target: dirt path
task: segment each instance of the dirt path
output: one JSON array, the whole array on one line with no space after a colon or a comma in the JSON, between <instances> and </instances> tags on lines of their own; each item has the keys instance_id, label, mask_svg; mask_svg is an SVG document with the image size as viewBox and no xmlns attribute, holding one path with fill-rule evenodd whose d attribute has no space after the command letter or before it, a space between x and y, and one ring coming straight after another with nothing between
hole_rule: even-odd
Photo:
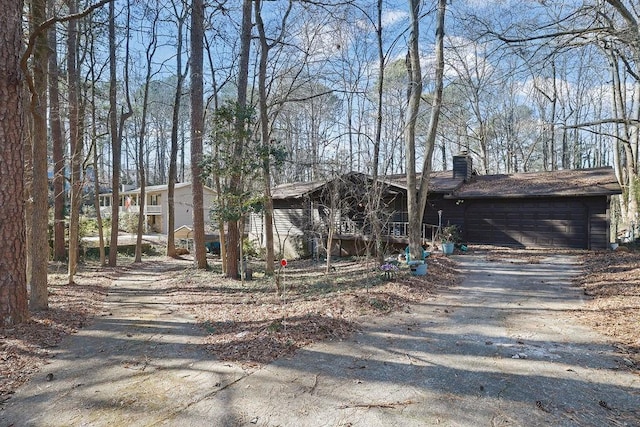
<instances>
[{"instance_id":1,"label":"dirt path","mask_svg":"<svg viewBox=\"0 0 640 427\"><path fill-rule=\"evenodd\" d=\"M80 331L62 343L50 365L44 367L41 373L20 389L0 414L0 426L145 426L163 424L173 425L177 415L194 403L247 375L241 368L212 361L202 344L203 333L195 324L194 319L182 314L180 310L170 304L171 283L163 278L164 271L155 264L145 264L142 269L115 282L110 290L102 314L87 328Z\"/></svg>"},{"instance_id":2,"label":"dirt path","mask_svg":"<svg viewBox=\"0 0 640 427\"><path fill-rule=\"evenodd\" d=\"M103 317L71 338L61 349L51 365L18 392L0 415L1 425L60 426L64 425L297 426L416 426L435 425L458 426L640 426L640 374L626 370L624 359L600 336L576 322L572 312L581 308L581 290L570 287L570 278L579 271L574 258L557 255L536 264L489 262L480 254L458 257L466 278L461 285L406 312L368 319L362 331L349 340L312 345L292 356L253 372L243 371L239 366L211 361L200 346L201 332L177 309L166 304L171 289L163 285L161 272L146 271L116 283ZM47 373L55 375L47 382Z\"/></svg>"}]
</instances>

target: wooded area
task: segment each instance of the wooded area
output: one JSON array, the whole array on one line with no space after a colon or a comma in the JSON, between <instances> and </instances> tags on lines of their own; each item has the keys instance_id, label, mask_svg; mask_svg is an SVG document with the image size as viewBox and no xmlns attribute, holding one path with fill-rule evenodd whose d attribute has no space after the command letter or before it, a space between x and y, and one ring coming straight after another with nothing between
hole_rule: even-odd
<instances>
[{"instance_id":1,"label":"wooded area","mask_svg":"<svg viewBox=\"0 0 640 427\"><path fill-rule=\"evenodd\" d=\"M557 2L374 0L279 1L125 0L0 0L4 12L0 20L0 227L4 250L0 262L0 325L10 325L28 319L27 294L31 311L47 308L47 263L50 258L68 261L68 282L73 284L81 238L80 219L86 216L97 217L102 264L117 265L117 250L110 250L106 260L105 246L118 247L119 193L123 185L145 185L169 184L169 207L176 182L192 182L197 267L206 268L202 184L218 191L211 219L219 228L227 277L238 277L243 218L252 211L262 208L266 222L266 271L272 273L275 255L270 228L272 215L271 187L285 182L326 180L353 170L374 176L366 208L374 230L379 229L379 179L391 174L406 173L409 186L418 190L409 205L409 222L419 226L426 201L429 171L448 169L452 155L464 150L472 156L479 174L506 173L613 166L624 193L612 207L617 231L638 228L640 91L640 10L634 0L602 0ZM102 218L96 195L102 191L113 194L110 218ZM175 255L175 244L170 232L166 254ZM145 227L140 212L138 238Z\"/></svg>"}]
</instances>

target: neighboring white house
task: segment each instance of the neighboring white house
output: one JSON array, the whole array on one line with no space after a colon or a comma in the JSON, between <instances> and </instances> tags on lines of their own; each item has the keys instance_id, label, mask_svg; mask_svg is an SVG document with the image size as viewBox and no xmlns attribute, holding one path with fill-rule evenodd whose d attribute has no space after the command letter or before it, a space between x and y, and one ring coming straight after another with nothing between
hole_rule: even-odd
<instances>
[{"instance_id":1,"label":"neighboring white house","mask_svg":"<svg viewBox=\"0 0 640 427\"><path fill-rule=\"evenodd\" d=\"M144 213L148 231L166 234L168 229L168 185L158 185L145 187ZM192 183L176 183L174 193L175 225L176 229L182 226L193 226ZM119 199L120 212L139 213L140 209L140 188L119 192ZM215 200L215 191L205 186L203 190L203 205L205 224L209 223L209 211ZM111 207L113 203L113 193L104 193L99 195L102 216L107 216L111 215Z\"/></svg>"}]
</instances>

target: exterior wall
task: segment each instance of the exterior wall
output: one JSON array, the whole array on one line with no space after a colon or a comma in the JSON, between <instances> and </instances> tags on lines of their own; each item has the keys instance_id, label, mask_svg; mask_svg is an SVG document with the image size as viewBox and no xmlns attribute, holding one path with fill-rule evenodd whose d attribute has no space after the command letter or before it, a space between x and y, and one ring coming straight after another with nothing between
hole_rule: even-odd
<instances>
[{"instance_id":1,"label":"exterior wall","mask_svg":"<svg viewBox=\"0 0 640 427\"><path fill-rule=\"evenodd\" d=\"M611 241L610 215L611 197L601 197L599 198L591 198L589 205L589 222L588 226L589 240L589 245L588 249L595 250L601 250L608 249Z\"/></svg>"},{"instance_id":2,"label":"exterior wall","mask_svg":"<svg viewBox=\"0 0 640 427\"><path fill-rule=\"evenodd\" d=\"M442 225L455 224L461 228L463 240L471 244L501 245L516 247L547 247L589 249L606 249L609 245L610 220L609 215L609 196L583 197L500 198L486 199L446 199L440 195L432 195L429 200L424 219L425 223L438 224L438 210L442 210Z\"/></svg>"},{"instance_id":3,"label":"exterior wall","mask_svg":"<svg viewBox=\"0 0 640 427\"><path fill-rule=\"evenodd\" d=\"M192 227L193 223L193 208L191 186L177 187L175 188L174 197L175 223L175 229L184 226L188 226ZM215 201L215 193L211 190L205 187L203 191L203 209L205 226L211 223L209 212ZM162 223L163 233L166 233L168 228L168 191L164 190L161 194L162 218Z\"/></svg>"},{"instance_id":4,"label":"exterior wall","mask_svg":"<svg viewBox=\"0 0 640 427\"><path fill-rule=\"evenodd\" d=\"M151 190L147 189L145 196L146 200L144 211L150 231L167 234L168 230L168 190L164 188L160 190ZM192 201L191 185L182 185L178 184L175 189L174 198L175 220L175 228L182 226L192 226L193 222ZM120 212L138 213L140 202L139 198L140 193L121 193ZM204 191L204 197L203 210L205 221L205 225L210 223L209 216L209 212L215 201L215 192L205 186ZM110 193L105 195L100 195L101 207L101 211L103 215L109 216L111 212L112 197ZM126 202L128 196L131 203Z\"/></svg>"},{"instance_id":5,"label":"exterior wall","mask_svg":"<svg viewBox=\"0 0 640 427\"><path fill-rule=\"evenodd\" d=\"M440 219L442 226L456 223L461 229L462 239L467 243L518 247L596 249L608 249L610 236L609 211L609 196L581 197L496 198L490 199L449 199L440 194L434 194L429 197L423 223L437 225ZM284 244L286 257L313 255L324 246L313 233L309 224L321 222L319 209L312 209L308 201L303 202L297 201L290 202L278 201L274 211L276 250ZM338 236L331 252L336 255L361 253L365 245L361 236L351 235L347 232ZM390 222L407 222L407 217L404 197L398 197L391 204L395 210ZM406 238L388 238L387 245L393 249L403 248ZM262 230L262 222L257 229Z\"/></svg>"},{"instance_id":6,"label":"exterior wall","mask_svg":"<svg viewBox=\"0 0 640 427\"><path fill-rule=\"evenodd\" d=\"M469 200L465 201L464 236L469 243L524 247L591 249L605 249L609 243L608 200L606 196L594 197L553 197L533 199L511 199Z\"/></svg>"},{"instance_id":7,"label":"exterior wall","mask_svg":"<svg viewBox=\"0 0 640 427\"><path fill-rule=\"evenodd\" d=\"M310 201L306 200L284 201L274 200L274 248L277 256L293 259L312 255L314 250L314 239L310 229L311 221L319 221L319 216L317 210L313 210ZM262 213L255 213L250 216L248 228L249 239L258 243L261 248L265 246L264 218Z\"/></svg>"},{"instance_id":8,"label":"exterior wall","mask_svg":"<svg viewBox=\"0 0 640 427\"><path fill-rule=\"evenodd\" d=\"M162 217L161 217L157 215L147 215L147 225L149 230L155 232L162 232Z\"/></svg>"}]
</instances>

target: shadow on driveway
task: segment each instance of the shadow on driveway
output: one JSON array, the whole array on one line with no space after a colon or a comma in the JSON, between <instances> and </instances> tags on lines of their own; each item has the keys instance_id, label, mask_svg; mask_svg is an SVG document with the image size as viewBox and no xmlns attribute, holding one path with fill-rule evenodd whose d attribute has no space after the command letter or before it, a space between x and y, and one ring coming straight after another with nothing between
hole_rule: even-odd
<instances>
[{"instance_id":1,"label":"shadow on driveway","mask_svg":"<svg viewBox=\"0 0 640 427\"><path fill-rule=\"evenodd\" d=\"M488 261L481 255L465 255L457 258L465 275L464 283L404 312L366 319L362 330L346 341L318 343L258 370L246 371L237 365L210 360L202 344L203 331L195 327L193 321L154 292L127 291L154 284L141 276L128 278L119 285L123 292L111 296L112 309L91 326L71 338L41 375L19 390L0 413L1 425L32 426L94 425L267 426L501 426L567 426L640 425L640 375L625 369L623 361L603 337L578 323L571 312L581 309L581 289L571 288L571 278L581 270L576 258L566 255L552 256L538 264L514 264ZM46 371L54 375L52 382L43 377Z\"/></svg>"}]
</instances>

